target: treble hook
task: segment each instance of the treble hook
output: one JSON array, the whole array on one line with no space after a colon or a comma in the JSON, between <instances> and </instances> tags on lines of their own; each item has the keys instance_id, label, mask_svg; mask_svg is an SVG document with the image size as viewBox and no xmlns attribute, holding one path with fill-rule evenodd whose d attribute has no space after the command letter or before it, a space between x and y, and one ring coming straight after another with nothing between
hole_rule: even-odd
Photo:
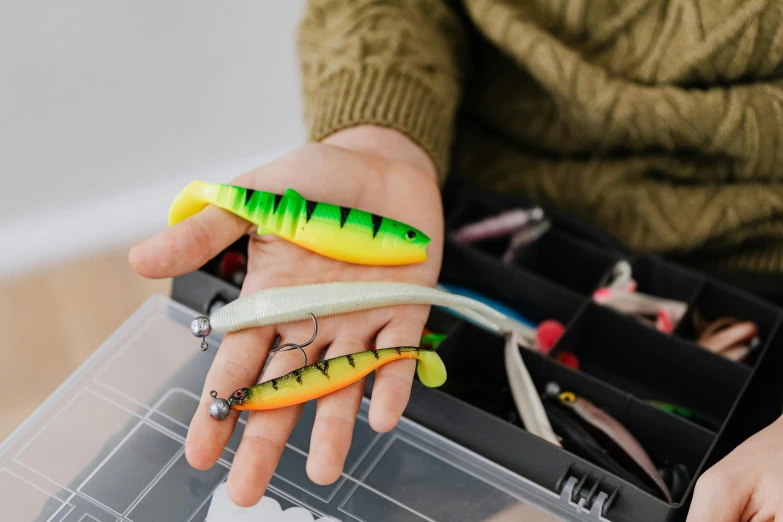
<instances>
[{"instance_id":1,"label":"treble hook","mask_svg":"<svg viewBox=\"0 0 783 522\"><path fill-rule=\"evenodd\" d=\"M318 330L318 326L317 321L313 313L309 313L310 316L313 322L314 326L314 331L312 336L310 340L303 344L289 343L284 344L273 349L269 352L288 351L294 349L299 349L303 355L304 361L303 367L307 366L307 355L304 348L312 343L315 339L317 335Z\"/></svg>"}]
</instances>

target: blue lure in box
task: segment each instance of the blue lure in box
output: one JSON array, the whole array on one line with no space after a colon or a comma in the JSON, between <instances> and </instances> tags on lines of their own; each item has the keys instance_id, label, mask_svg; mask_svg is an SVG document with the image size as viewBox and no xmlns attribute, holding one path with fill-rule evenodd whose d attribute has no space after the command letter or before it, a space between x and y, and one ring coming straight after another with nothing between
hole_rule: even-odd
<instances>
[{"instance_id":1,"label":"blue lure in box","mask_svg":"<svg viewBox=\"0 0 783 522\"><path fill-rule=\"evenodd\" d=\"M443 290L459 295L470 298L483 303L531 328L536 330L537 324L523 316L513 309L496 300L490 298L476 291L457 285L438 283L438 286ZM471 320L450 309L447 309L448 312L465 320L472 323Z\"/></svg>"}]
</instances>

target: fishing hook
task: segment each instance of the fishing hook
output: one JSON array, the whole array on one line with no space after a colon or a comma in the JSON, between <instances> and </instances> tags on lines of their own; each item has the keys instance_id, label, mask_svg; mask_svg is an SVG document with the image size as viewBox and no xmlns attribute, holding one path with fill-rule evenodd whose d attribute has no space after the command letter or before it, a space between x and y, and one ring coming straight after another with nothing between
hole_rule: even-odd
<instances>
[{"instance_id":1,"label":"fishing hook","mask_svg":"<svg viewBox=\"0 0 783 522\"><path fill-rule=\"evenodd\" d=\"M222 420L228 417L231 409L231 404L225 399L217 397L217 390L213 390L209 392L213 400L209 408L209 414L213 419ZM287 343L270 350L270 353L280 351L288 351L294 349L300 349L304 359L303 369L307 364L307 355L304 348L312 343L316 338L318 330L318 326L315 314L309 313L314 325L314 331L310 340L303 344ZM239 391L234 393L240 393Z\"/></svg>"},{"instance_id":2,"label":"fishing hook","mask_svg":"<svg viewBox=\"0 0 783 522\"><path fill-rule=\"evenodd\" d=\"M287 343L272 349L269 353L280 351L288 351L294 349L299 349L302 354L304 359L304 363L302 367L307 366L307 355L304 348L312 343L316 338L318 331L318 326L316 318L314 314L310 312L310 316L313 322L314 327L314 331L312 336L310 340L303 344Z\"/></svg>"},{"instance_id":3,"label":"fishing hook","mask_svg":"<svg viewBox=\"0 0 783 522\"><path fill-rule=\"evenodd\" d=\"M211 334L211 326L209 318L205 316L200 316L193 320L190 327L193 335L202 339L201 346L201 350L204 351L209 347L205 338ZM299 349L303 355L304 361L303 367L307 365L307 356L304 348L312 343L316 338L318 330L318 326L316 318L313 313L309 313L314 325L314 330L312 338L304 344L287 343L271 350L270 353L280 351L288 351L294 349Z\"/></svg>"}]
</instances>

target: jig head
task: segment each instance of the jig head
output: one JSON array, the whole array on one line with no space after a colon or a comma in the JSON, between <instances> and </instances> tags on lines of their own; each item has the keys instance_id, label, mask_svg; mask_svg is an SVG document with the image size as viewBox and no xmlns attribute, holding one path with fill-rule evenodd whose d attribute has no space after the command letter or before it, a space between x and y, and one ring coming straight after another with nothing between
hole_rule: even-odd
<instances>
[{"instance_id":1,"label":"jig head","mask_svg":"<svg viewBox=\"0 0 783 522\"><path fill-rule=\"evenodd\" d=\"M191 332L194 336L203 339L200 346L202 351L207 350L208 346L206 339L211 333L212 330L209 318L205 316L199 316L191 322L190 328Z\"/></svg>"},{"instance_id":2,"label":"jig head","mask_svg":"<svg viewBox=\"0 0 783 522\"><path fill-rule=\"evenodd\" d=\"M232 406L240 406L246 402L248 398L248 388L243 388L236 391L230 396L228 400L217 397L217 393L214 389L209 394L214 398L209 408L209 415L216 420L223 420L228 417ZM316 339L318 331L318 325L315 317L311 312L310 316L313 322L314 327L314 331L310 340L303 344L287 343L270 350L271 353L296 349L300 350L304 359L303 368L307 367L307 355L304 348L309 345Z\"/></svg>"}]
</instances>

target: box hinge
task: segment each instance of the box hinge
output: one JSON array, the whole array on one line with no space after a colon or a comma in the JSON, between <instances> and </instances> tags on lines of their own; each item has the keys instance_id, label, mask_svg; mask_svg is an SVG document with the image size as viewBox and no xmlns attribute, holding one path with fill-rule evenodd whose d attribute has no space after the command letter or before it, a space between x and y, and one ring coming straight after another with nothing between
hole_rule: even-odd
<instances>
[{"instance_id":1,"label":"box hinge","mask_svg":"<svg viewBox=\"0 0 783 522\"><path fill-rule=\"evenodd\" d=\"M606 521L608 513L619 495L619 490L615 488L602 488L602 478L594 478L590 473L578 477L569 469L557 483L556 489L561 501L581 514L586 514L590 520L601 521Z\"/></svg>"}]
</instances>

